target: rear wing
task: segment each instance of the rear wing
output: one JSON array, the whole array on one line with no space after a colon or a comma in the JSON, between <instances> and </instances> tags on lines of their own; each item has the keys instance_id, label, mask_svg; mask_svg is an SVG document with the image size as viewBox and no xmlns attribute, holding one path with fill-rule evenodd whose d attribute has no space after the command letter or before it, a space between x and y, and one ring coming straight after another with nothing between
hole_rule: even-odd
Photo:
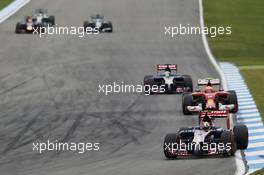
<instances>
[{"instance_id":1,"label":"rear wing","mask_svg":"<svg viewBox=\"0 0 264 175\"><path fill-rule=\"evenodd\" d=\"M38 13L36 14L41 13L48 14L48 10L46 9L36 9L34 13Z\"/></svg>"},{"instance_id":2,"label":"rear wing","mask_svg":"<svg viewBox=\"0 0 264 175\"><path fill-rule=\"evenodd\" d=\"M158 64L157 67L157 73L160 71L164 71L168 69L170 69L172 71L176 71L177 74L177 68L178 68L177 64Z\"/></svg>"},{"instance_id":3,"label":"rear wing","mask_svg":"<svg viewBox=\"0 0 264 175\"><path fill-rule=\"evenodd\" d=\"M198 86L204 86L209 84L210 83L212 85L221 85L221 83L220 79L210 79L206 78L208 79L198 79Z\"/></svg>"},{"instance_id":4,"label":"rear wing","mask_svg":"<svg viewBox=\"0 0 264 175\"><path fill-rule=\"evenodd\" d=\"M212 118L225 118L229 117L229 112L227 111L203 111L200 113L200 117L205 117L206 115Z\"/></svg>"},{"instance_id":5,"label":"rear wing","mask_svg":"<svg viewBox=\"0 0 264 175\"><path fill-rule=\"evenodd\" d=\"M204 117L208 116L209 117L213 119L220 118L225 118L226 120L227 127L229 130L231 125L230 122L230 115L229 111L203 111L199 113L199 125L200 123Z\"/></svg>"}]
</instances>

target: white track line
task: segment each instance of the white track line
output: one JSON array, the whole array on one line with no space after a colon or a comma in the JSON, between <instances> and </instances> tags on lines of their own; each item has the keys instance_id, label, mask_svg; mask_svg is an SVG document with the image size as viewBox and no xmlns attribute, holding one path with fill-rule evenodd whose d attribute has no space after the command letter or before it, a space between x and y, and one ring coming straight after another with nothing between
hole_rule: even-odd
<instances>
[{"instance_id":1,"label":"white track line","mask_svg":"<svg viewBox=\"0 0 264 175\"><path fill-rule=\"evenodd\" d=\"M217 71L220 75L221 79L223 83L223 88L226 89L227 89L227 85L226 81L227 82L224 74L222 70L219 66L211 52L211 50L210 50L208 42L205 34L202 31L202 39L205 49L206 52L211 62ZM203 4L202 0L199 0L200 19L200 24L202 29L205 26L204 23L203 6Z\"/></svg>"},{"instance_id":2,"label":"white track line","mask_svg":"<svg viewBox=\"0 0 264 175\"><path fill-rule=\"evenodd\" d=\"M31 1L29 0L16 0L14 1L6 7L0 11L0 23L4 22L6 20L12 15L14 14L25 5Z\"/></svg>"},{"instance_id":3,"label":"white track line","mask_svg":"<svg viewBox=\"0 0 264 175\"><path fill-rule=\"evenodd\" d=\"M202 39L205 49L206 52L211 62L219 74L221 78L222 84L223 82L223 87L224 89L228 89L227 85L227 81L225 75L223 71L220 67L216 61L216 60L212 54L210 49L209 46L206 36L203 32L202 34ZM246 171L244 162L242 156L240 149L239 151L237 151L235 155L236 169L235 175L241 175L245 174ZM200 18L200 23L202 29L205 26L204 23L203 7L203 3L202 0L199 0L199 4Z\"/></svg>"}]
</instances>

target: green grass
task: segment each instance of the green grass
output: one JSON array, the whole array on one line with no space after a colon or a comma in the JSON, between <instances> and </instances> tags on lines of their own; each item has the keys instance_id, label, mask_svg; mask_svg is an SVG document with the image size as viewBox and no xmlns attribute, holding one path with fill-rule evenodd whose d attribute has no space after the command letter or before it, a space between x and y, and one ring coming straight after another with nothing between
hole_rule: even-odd
<instances>
[{"instance_id":1,"label":"green grass","mask_svg":"<svg viewBox=\"0 0 264 175\"><path fill-rule=\"evenodd\" d=\"M1 10L6 6L12 2L14 0L0 0L0 10Z\"/></svg>"},{"instance_id":2,"label":"green grass","mask_svg":"<svg viewBox=\"0 0 264 175\"><path fill-rule=\"evenodd\" d=\"M262 87L264 84L264 23L264 1L262 0L213 0L204 0L205 22L208 27L215 26L225 26L223 27L232 26L232 35L220 35L214 38L209 38L209 44L215 56L221 61L225 61L235 63L240 69L257 103L258 108L261 112L264 122L264 92Z\"/></svg>"},{"instance_id":3,"label":"green grass","mask_svg":"<svg viewBox=\"0 0 264 175\"><path fill-rule=\"evenodd\" d=\"M258 69L254 70L241 70L242 73L244 78L246 79L247 84L250 89L255 101L256 101L258 107L263 117L264 115L264 93L263 89L264 81L264 69Z\"/></svg>"},{"instance_id":4,"label":"green grass","mask_svg":"<svg viewBox=\"0 0 264 175\"><path fill-rule=\"evenodd\" d=\"M262 170L259 170L249 175L264 175L264 169L260 169Z\"/></svg>"},{"instance_id":5,"label":"green grass","mask_svg":"<svg viewBox=\"0 0 264 175\"><path fill-rule=\"evenodd\" d=\"M264 0L220 0L204 0L205 18L206 24L208 27L213 26L232 26L232 34L230 35L219 36L214 38L209 38L209 42L215 56L222 61L230 61L238 65L257 65L264 64L264 36L263 32L264 24Z\"/></svg>"},{"instance_id":6,"label":"green grass","mask_svg":"<svg viewBox=\"0 0 264 175\"><path fill-rule=\"evenodd\" d=\"M249 66L246 65L244 66L239 66L239 69L242 70L251 70L264 69L264 65L247 65Z\"/></svg>"}]
</instances>

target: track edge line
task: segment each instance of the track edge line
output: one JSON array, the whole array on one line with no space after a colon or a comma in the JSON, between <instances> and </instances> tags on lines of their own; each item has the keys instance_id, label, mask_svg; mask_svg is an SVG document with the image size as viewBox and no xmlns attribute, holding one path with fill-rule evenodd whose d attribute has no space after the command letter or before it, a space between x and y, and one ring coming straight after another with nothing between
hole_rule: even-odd
<instances>
[{"instance_id":1,"label":"track edge line","mask_svg":"<svg viewBox=\"0 0 264 175\"><path fill-rule=\"evenodd\" d=\"M228 89L227 85L227 81L223 71L220 67L212 53L208 43L208 41L206 36L202 31L201 36L202 34L202 39L205 50L209 58L209 59L215 68L218 73L219 73L221 80L224 89ZM235 175L242 175L246 174L246 170L245 165L243 160L241 151L240 150L236 152L235 156L236 168ZM205 27L204 20L203 2L203 0L199 0L199 12L200 22L201 28Z\"/></svg>"},{"instance_id":2,"label":"track edge line","mask_svg":"<svg viewBox=\"0 0 264 175\"><path fill-rule=\"evenodd\" d=\"M11 16L14 14L24 6L32 0L16 0L4 8L0 11L0 23L2 23L6 20Z\"/></svg>"}]
</instances>

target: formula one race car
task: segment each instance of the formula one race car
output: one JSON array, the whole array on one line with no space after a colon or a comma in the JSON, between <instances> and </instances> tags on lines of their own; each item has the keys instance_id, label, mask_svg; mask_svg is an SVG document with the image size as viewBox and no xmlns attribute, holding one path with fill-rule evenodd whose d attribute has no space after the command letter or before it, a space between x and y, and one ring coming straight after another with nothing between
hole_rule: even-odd
<instances>
[{"instance_id":1,"label":"formula one race car","mask_svg":"<svg viewBox=\"0 0 264 175\"><path fill-rule=\"evenodd\" d=\"M244 125L236 125L230 130L230 125L225 129L215 126L214 121L215 118L229 118L230 114L228 111L212 111L210 112L201 112L199 116L199 126L185 128L181 128L177 133L167 134L164 141L163 148L164 154L168 159L175 158L179 156L189 156L193 155L195 156L210 155L214 155L233 156L237 149L246 149L248 145L248 128Z\"/></svg>"},{"instance_id":2,"label":"formula one race car","mask_svg":"<svg viewBox=\"0 0 264 175\"><path fill-rule=\"evenodd\" d=\"M192 79L190 75L178 75L177 72L177 65L173 64L160 64L158 65L157 66L157 75L149 75L144 77L144 87L146 87L150 89L150 94L156 93L171 94L187 92L192 92L193 90L193 86ZM160 71L164 71L161 74ZM155 92L154 89L158 89ZM171 72L174 71L174 73Z\"/></svg>"},{"instance_id":3,"label":"formula one race car","mask_svg":"<svg viewBox=\"0 0 264 175\"><path fill-rule=\"evenodd\" d=\"M196 111L205 110L228 110L232 113L236 113L238 110L238 104L236 92L232 90L226 91L220 88L221 84L219 79L211 79L207 78L209 79L202 79L198 80L198 87L203 86L202 90L198 89L193 93L187 93L183 94L182 103L182 110L185 115L191 114ZM217 86L218 84L219 88L220 89L216 89L212 86Z\"/></svg>"},{"instance_id":4,"label":"formula one race car","mask_svg":"<svg viewBox=\"0 0 264 175\"><path fill-rule=\"evenodd\" d=\"M16 27L15 32L18 33L32 33L36 30L33 29L39 29L42 27L52 26L55 25L55 17L53 16L49 16L47 10L43 9L37 9L32 16L27 16L21 21L16 24Z\"/></svg>"},{"instance_id":5,"label":"formula one race car","mask_svg":"<svg viewBox=\"0 0 264 175\"><path fill-rule=\"evenodd\" d=\"M86 31L89 26L94 32L98 32L97 31L101 33L104 32L112 33L113 32L113 28L112 23L111 21L106 21L103 15L96 14L96 15L91 16L91 21L84 21L84 27Z\"/></svg>"}]
</instances>

